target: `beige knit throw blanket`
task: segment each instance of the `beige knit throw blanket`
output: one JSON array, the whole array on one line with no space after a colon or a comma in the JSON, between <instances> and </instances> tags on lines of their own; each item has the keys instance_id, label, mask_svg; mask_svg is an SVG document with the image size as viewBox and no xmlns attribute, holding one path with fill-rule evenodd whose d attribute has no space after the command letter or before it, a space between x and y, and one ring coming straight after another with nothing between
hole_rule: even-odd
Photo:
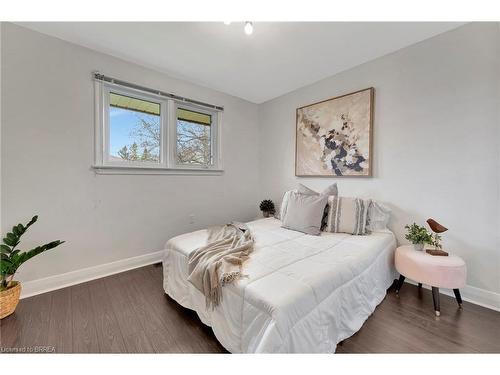
<instances>
[{"instance_id":1,"label":"beige knit throw blanket","mask_svg":"<svg viewBox=\"0 0 500 375\"><path fill-rule=\"evenodd\" d=\"M204 294L207 308L214 308L219 305L222 297L222 287L238 279L242 276L241 271L243 262L248 259L249 255L253 249L254 240L248 227L242 223L232 223L224 225L208 228L208 236L207 245L199 248L192 253L189 257L188 269L189 275L188 280L200 291Z\"/></svg>"}]
</instances>

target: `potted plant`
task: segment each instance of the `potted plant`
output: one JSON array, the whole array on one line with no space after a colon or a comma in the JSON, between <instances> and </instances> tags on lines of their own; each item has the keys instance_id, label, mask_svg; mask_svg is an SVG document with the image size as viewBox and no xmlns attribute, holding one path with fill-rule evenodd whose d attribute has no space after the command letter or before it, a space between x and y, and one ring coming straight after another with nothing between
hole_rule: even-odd
<instances>
[{"instance_id":1,"label":"potted plant","mask_svg":"<svg viewBox=\"0 0 500 375\"><path fill-rule=\"evenodd\" d=\"M260 209L263 213L263 216L267 218L275 214L275 207L273 202L271 201L273 200L265 199L267 200L263 200L260 204Z\"/></svg>"},{"instance_id":2,"label":"potted plant","mask_svg":"<svg viewBox=\"0 0 500 375\"><path fill-rule=\"evenodd\" d=\"M441 236L437 233L434 233L431 237L432 239L430 243L436 250L441 250L442 248L441 240L442 240Z\"/></svg>"},{"instance_id":3,"label":"potted plant","mask_svg":"<svg viewBox=\"0 0 500 375\"><path fill-rule=\"evenodd\" d=\"M408 233L404 237L411 242L416 250L423 250L424 244L433 244L433 238L431 234L427 230L425 227L417 225L416 223L412 223L414 224L404 226Z\"/></svg>"},{"instance_id":4,"label":"potted plant","mask_svg":"<svg viewBox=\"0 0 500 375\"><path fill-rule=\"evenodd\" d=\"M27 229L37 221L38 216L34 216L26 225L19 224L13 227L11 232L7 233L0 247L0 319L1 319L13 313L19 301L21 286L20 282L12 280L14 276L20 266L28 260L41 253L54 248L65 242L59 240L50 242L41 246L36 247L28 251L22 251L16 248L20 242L21 237L27 230Z\"/></svg>"}]
</instances>

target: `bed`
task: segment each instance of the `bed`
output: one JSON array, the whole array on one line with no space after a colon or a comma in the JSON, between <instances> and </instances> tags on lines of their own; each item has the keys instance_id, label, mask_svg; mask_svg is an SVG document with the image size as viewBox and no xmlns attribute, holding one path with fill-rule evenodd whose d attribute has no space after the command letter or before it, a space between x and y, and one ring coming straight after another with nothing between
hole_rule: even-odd
<instances>
[{"instance_id":1,"label":"bed","mask_svg":"<svg viewBox=\"0 0 500 375\"><path fill-rule=\"evenodd\" d=\"M203 323L211 327L220 343L231 353L334 353L338 343L356 333L385 296L394 279L394 252L396 242L394 234L386 229L362 236L322 232L319 237L281 228L281 221L274 218L266 218L247 223L255 238L254 251L243 267L244 277L233 284L224 287L221 304L214 310L206 309L204 296L187 281L188 273L187 269L188 257L191 252L206 243L207 231L201 230L174 237L166 243L163 261L164 289L169 296L184 307L196 311Z\"/></svg>"}]
</instances>

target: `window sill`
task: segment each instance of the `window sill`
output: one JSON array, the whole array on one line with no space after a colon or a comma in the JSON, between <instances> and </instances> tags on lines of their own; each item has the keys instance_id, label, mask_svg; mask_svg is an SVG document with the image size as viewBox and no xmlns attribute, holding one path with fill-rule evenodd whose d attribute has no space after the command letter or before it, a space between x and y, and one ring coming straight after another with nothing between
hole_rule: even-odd
<instances>
[{"instance_id":1,"label":"window sill","mask_svg":"<svg viewBox=\"0 0 500 375\"><path fill-rule=\"evenodd\" d=\"M142 175L222 175L225 171L221 169L195 168L169 168L124 166L94 166L91 167L96 174L123 175L135 175L133 174Z\"/></svg>"}]
</instances>

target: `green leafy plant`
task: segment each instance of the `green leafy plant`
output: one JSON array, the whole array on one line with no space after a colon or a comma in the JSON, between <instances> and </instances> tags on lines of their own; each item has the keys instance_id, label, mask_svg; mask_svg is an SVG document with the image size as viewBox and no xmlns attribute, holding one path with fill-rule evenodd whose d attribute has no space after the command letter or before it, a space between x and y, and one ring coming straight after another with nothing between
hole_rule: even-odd
<instances>
[{"instance_id":1,"label":"green leafy plant","mask_svg":"<svg viewBox=\"0 0 500 375\"><path fill-rule=\"evenodd\" d=\"M441 237L438 233L434 233L431 237L432 238L430 244L436 248L434 249L442 249L441 238Z\"/></svg>"},{"instance_id":2,"label":"green leafy plant","mask_svg":"<svg viewBox=\"0 0 500 375\"><path fill-rule=\"evenodd\" d=\"M13 227L11 232L7 233L0 246L0 253L1 257L0 262L0 292L10 287L16 285L12 282L15 273L23 263L37 255L60 245L65 241L56 240L40 246L38 246L28 251L22 251L16 248L20 242L22 235L25 234L29 227L37 221L38 216L34 216L26 225L19 224Z\"/></svg>"},{"instance_id":3,"label":"green leafy plant","mask_svg":"<svg viewBox=\"0 0 500 375\"><path fill-rule=\"evenodd\" d=\"M404 226L408 233L405 236L405 238L414 244L433 244L433 238L431 234L430 234L425 227L417 225L416 223L412 223L414 224Z\"/></svg>"},{"instance_id":4,"label":"green leafy plant","mask_svg":"<svg viewBox=\"0 0 500 375\"><path fill-rule=\"evenodd\" d=\"M275 208L274 203L270 200L266 199L261 202L259 207L261 211L266 212L273 214L275 213Z\"/></svg>"}]
</instances>

